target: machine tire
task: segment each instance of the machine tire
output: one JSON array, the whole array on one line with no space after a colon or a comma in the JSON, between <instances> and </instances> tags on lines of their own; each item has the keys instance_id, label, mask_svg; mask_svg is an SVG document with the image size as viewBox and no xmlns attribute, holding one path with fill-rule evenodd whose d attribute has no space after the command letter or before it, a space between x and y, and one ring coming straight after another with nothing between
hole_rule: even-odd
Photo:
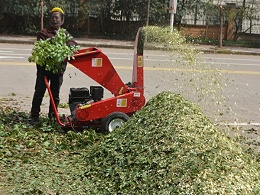
<instances>
[{"instance_id":1,"label":"machine tire","mask_svg":"<svg viewBox=\"0 0 260 195\"><path fill-rule=\"evenodd\" d=\"M126 114L121 112L114 112L108 115L104 118L102 120L102 132L105 133L109 133L116 129L117 128L121 127L123 123L127 121L129 118L130 117Z\"/></svg>"}]
</instances>

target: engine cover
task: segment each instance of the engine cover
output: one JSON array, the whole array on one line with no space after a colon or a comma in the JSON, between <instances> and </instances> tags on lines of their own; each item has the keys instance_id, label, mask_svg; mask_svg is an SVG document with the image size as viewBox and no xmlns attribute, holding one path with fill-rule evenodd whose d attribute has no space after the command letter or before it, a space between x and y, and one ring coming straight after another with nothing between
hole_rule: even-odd
<instances>
[{"instance_id":1,"label":"engine cover","mask_svg":"<svg viewBox=\"0 0 260 195\"><path fill-rule=\"evenodd\" d=\"M89 90L85 87L81 87L83 88L70 88L69 101L69 105L71 113L72 114L75 109L76 108L78 104L84 104L86 102L90 101L92 98L90 96Z\"/></svg>"}]
</instances>

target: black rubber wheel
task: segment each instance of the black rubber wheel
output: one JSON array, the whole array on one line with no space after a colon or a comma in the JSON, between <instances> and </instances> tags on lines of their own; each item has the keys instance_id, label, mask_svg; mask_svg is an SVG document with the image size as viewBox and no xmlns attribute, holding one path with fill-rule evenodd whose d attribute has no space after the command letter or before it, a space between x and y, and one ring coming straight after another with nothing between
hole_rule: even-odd
<instances>
[{"instance_id":1,"label":"black rubber wheel","mask_svg":"<svg viewBox=\"0 0 260 195\"><path fill-rule=\"evenodd\" d=\"M126 114L121 112L114 112L108 115L104 118L102 120L102 132L105 133L109 133L116 129L117 128L121 127L125 121L126 122L129 118L130 117Z\"/></svg>"}]
</instances>

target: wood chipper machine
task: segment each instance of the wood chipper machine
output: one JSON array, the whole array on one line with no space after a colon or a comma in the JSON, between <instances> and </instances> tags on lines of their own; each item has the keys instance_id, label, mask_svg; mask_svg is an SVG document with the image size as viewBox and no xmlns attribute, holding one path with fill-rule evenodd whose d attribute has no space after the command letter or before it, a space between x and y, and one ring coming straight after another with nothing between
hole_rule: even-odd
<instances>
[{"instance_id":1,"label":"wood chipper machine","mask_svg":"<svg viewBox=\"0 0 260 195\"><path fill-rule=\"evenodd\" d=\"M87 87L77 88L70 88L69 100L69 104L71 115L64 117L65 121L60 119L53 98L47 78L45 78L45 82L50 98L54 112L57 121L62 127L69 128L96 126L101 127L102 132L110 132L119 127L125 122L137 111L141 109L145 104L144 89L144 78L143 71L144 65L143 58L144 36L142 28L139 28L135 40L133 65L132 82L128 84L123 83L117 72L108 58L100 49L93 47L81 49L73 55L69 63L102 86L90 86L89 90ZM110 91L114 96L103 100L104 87L105 88Z\"/></svg>"}]
</instances>

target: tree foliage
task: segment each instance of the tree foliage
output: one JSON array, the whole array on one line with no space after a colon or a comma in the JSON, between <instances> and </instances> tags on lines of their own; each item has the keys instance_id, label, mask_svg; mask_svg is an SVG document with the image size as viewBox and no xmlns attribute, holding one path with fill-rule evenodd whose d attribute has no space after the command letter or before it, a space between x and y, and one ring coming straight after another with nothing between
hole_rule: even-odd
<instances>
[{"instance_id":1,"label":"tree foliage","mask_svg":"<svg viewBox=\"0 0 260 195\"><path fill-rule=\"evenodd\" d=\"M127 27L127 31L131 31L131 23L138 22L143 25L148 21L148 0L65 0L58 0L54 1L50 0L1 0L2 8L0 11L0 22L1 32L7 32L32 33L40 29L41 6L41 2L44 2L43 10L44 14L45 27L48 23L48 14L52 7L60 7L65 10L66 16L65 24L67 28L72 28L76 31L80 31L82 29L86 29L86 22L91 18L95 18L97 22L95 27L99 33L105 33L104 26L111 21L116 21L123 22ZM177 24L182 24L184 16L188 14L193 16L194 24L201 19L206 20L206 24L218 24L219 6L213 4L211 0L178 0L177 12L173 21ZM149 24L163 26L168 25L170 20L169 7L169 0L150 0L149 19ZM232 16L235 23L237 31L241 31L241 22L243 18L252 21L259 10L252 6L254 0L247 1L243 0L243 6L239 7L238 6L230 12L225 12L225 18Z\"/></svg>"}]
</instances>

